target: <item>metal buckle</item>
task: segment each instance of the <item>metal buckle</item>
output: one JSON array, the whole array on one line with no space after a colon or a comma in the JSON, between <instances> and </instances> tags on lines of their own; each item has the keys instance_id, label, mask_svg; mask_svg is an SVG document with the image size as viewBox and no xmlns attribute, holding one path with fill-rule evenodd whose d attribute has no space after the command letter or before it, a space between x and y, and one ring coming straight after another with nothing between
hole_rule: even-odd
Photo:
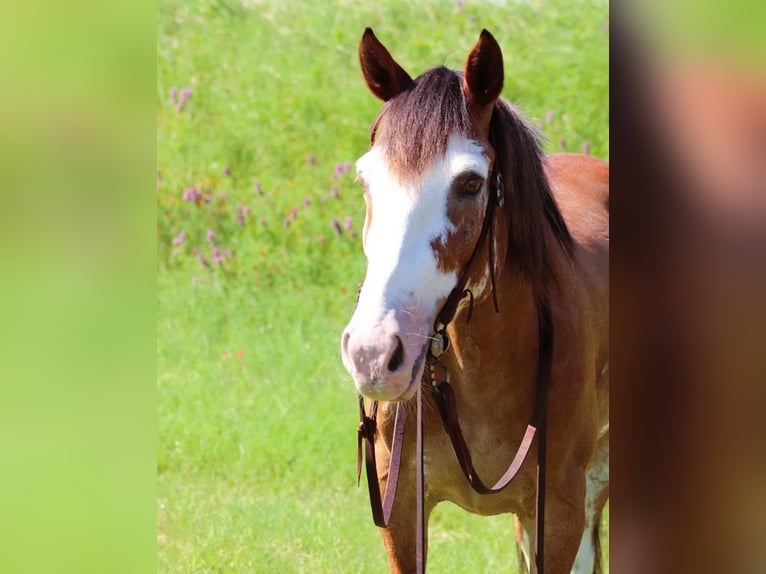
<instances>
[{"instance_id":1,"label":"metal buckle","mask_svg":"<svg viewBox=\"0 0 766 574\"><path fill-rule=\"evenodd\" d=\"M436 331L433 336L431 341L430 350L432 356L437 359L445 352L449 349L450 341L445 331L443 330Z\"/></svg>"}]
</instances>

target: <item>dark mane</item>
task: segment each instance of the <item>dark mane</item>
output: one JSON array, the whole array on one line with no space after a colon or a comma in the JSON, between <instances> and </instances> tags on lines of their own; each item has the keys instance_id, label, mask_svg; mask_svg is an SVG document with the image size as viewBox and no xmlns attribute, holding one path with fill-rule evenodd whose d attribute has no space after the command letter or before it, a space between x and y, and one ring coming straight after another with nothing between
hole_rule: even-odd
<instances>
[{"instance_id":1,"label":"dark mane","mask_svg":"<svg viewBox=\"0 0 766 574\"><path fill-rule=\"evenodd\" d=\"M550 226L553 236L567 255L574 256L574 242L553 197L543 167L541 137L506 100L499 99L495 104L490 123L489 141L495 150L495 169L500 172L504 184L505 212L509 220L509 242L508 257L532 283L536 290L546 285L551 277L552 265L545 236L545 221ZM409 88L386 103L371 127L371 139L380 145L392 170L401 178L424 172L438 156L445 155L450 136L457 134L472 137L472 125L461 83L462 74L443 67L437 67L419 76Z\"/></svg>"},{"instance_id":2,"label":"dark mane","mask_svg":"<svg viewBox=\"0 0 766 574\"><path fill-rule=\"evenodd\" d=\"M380 143L388 162L395 174L400 177L424 172L431 164L435 158L445 154L450 136L456 133L466 135L470 133L471 125L459 74L444 67L437 67L419 76L411 87L386 103L371 127L371 139Z\"/></svg>"},{"instance_id":3,"label":"dark mane","mask_svg":"<svg viewBox=\"0 0 766 574\"><path fill-rule=\"evenodd\" d=\"M500 172L504 186L505 210L509 219L508 226L509 242L508 257L516 262L522 271L536 288L542 288L551 276L552 264L546 243L544 222L547 222L555 239L569 258L574 257L574 241L559 210L551 191L543 166L543 155L540 134L518 114L516 110L505 100L501 98L495 104L490 123L489 140L495 151L495 169Z\"/></svg>"}]
</instances>

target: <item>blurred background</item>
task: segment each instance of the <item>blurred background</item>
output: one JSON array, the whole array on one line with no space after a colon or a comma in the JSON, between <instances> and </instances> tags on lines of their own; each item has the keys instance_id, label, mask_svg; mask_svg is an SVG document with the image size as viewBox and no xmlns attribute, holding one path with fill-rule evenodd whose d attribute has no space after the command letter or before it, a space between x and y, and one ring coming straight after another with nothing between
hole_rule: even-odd
<instances>
[{"instance_id":1,"label":"blurred background","mask_svg":"<svg viewBox=\"0 0 766 574\"><path fill-rule=\"evenodd\" d=\"M766 566L766 552L762 543L766 534L766 436L763 416L766 405L766 301L766 46L763 33L764 4L752 2L667 2L612 4L610 82L612 105L611 286L613 379L618 382L611 401L613 427L611 520L612 566L619 572L762 572Z\"/></svg>"}]
</instances>

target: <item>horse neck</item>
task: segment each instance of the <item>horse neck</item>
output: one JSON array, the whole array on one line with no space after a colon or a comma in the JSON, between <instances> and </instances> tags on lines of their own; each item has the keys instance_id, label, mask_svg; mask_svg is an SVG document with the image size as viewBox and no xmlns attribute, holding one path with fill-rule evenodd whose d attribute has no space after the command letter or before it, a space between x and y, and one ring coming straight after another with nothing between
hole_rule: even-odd
<instances>
[{"instance_id":1,"label":"horse neck","mask_svg":"<svg viewBox=\"0 0 766 574\"><path fill-rule=\"evenodd\" d=\"M509 264L501 268L494 281L500 310L495 312L487 266L483 266L471 271L468 286L474 296L473 310L469 321L468 298L463 301L449 331L453 346L451 372L459 390L463 380L481 394L484 387L490 392L494 382L500 378L527 379L534 381L537 356L537 339L529 334L536 333L537 323L534 293L530 282ZM521 388L514 392L525 393Z\"/></svg>"}]
</instances>

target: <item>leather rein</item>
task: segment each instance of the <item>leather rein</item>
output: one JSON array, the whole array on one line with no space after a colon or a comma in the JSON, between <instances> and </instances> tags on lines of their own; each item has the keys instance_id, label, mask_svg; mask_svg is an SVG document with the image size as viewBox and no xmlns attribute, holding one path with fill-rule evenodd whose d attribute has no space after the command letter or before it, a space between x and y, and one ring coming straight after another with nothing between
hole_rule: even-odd
<instances>
[{"instance_id":1,"label":"leather rein","mask_svg":"<svg viewBox=\"0 0 766 574\"><path fill-rule=\"evenodd\" d=\"M435 321L430 345L426 353L426 368L416 394L417 540L416 557L417 573L422 574L425 570L425 544L426 532L423 447L423 419L422 396L423 386L429 387L460 467L468 482L477 493L484 495L497 493L507 487L520 470L536 435L538 439L535 544L535 562L537 574L542 574L544 566L544 544L546 423L545 416L553 352L553 333L550 306L546 298L542 297L536 301L540 338L538 351L537 390L534 408L518 448L507 469L494 485L487 487L477 474L459 422L455 395L449 380L449 370L441 360L442 355L449 350L450 342L446 329L455 317L460 302L469 296L469 308L466 322L470 321L473 308L473 294L466 287L470 270L487 236L494 236L494 206L502 207L504 200L501 174L495 173L495 199L489 198L483 225L472 255L465 266L456 286L450 293ZM382 498L379 485L374 441L376 432L378 401L373 401L368 415L365 410L364 399L360 394L359 401L360 422L357 431L357 481L360 485L363 447L367 481L374 524L385 529L390 522L401 466L401 459L407 419L407 411L402 402L397 403L386 489ZM490 282L495 312L499 312L495 283L494 241L489 237L489 260Z\"/></svg>"}]
</instances>

